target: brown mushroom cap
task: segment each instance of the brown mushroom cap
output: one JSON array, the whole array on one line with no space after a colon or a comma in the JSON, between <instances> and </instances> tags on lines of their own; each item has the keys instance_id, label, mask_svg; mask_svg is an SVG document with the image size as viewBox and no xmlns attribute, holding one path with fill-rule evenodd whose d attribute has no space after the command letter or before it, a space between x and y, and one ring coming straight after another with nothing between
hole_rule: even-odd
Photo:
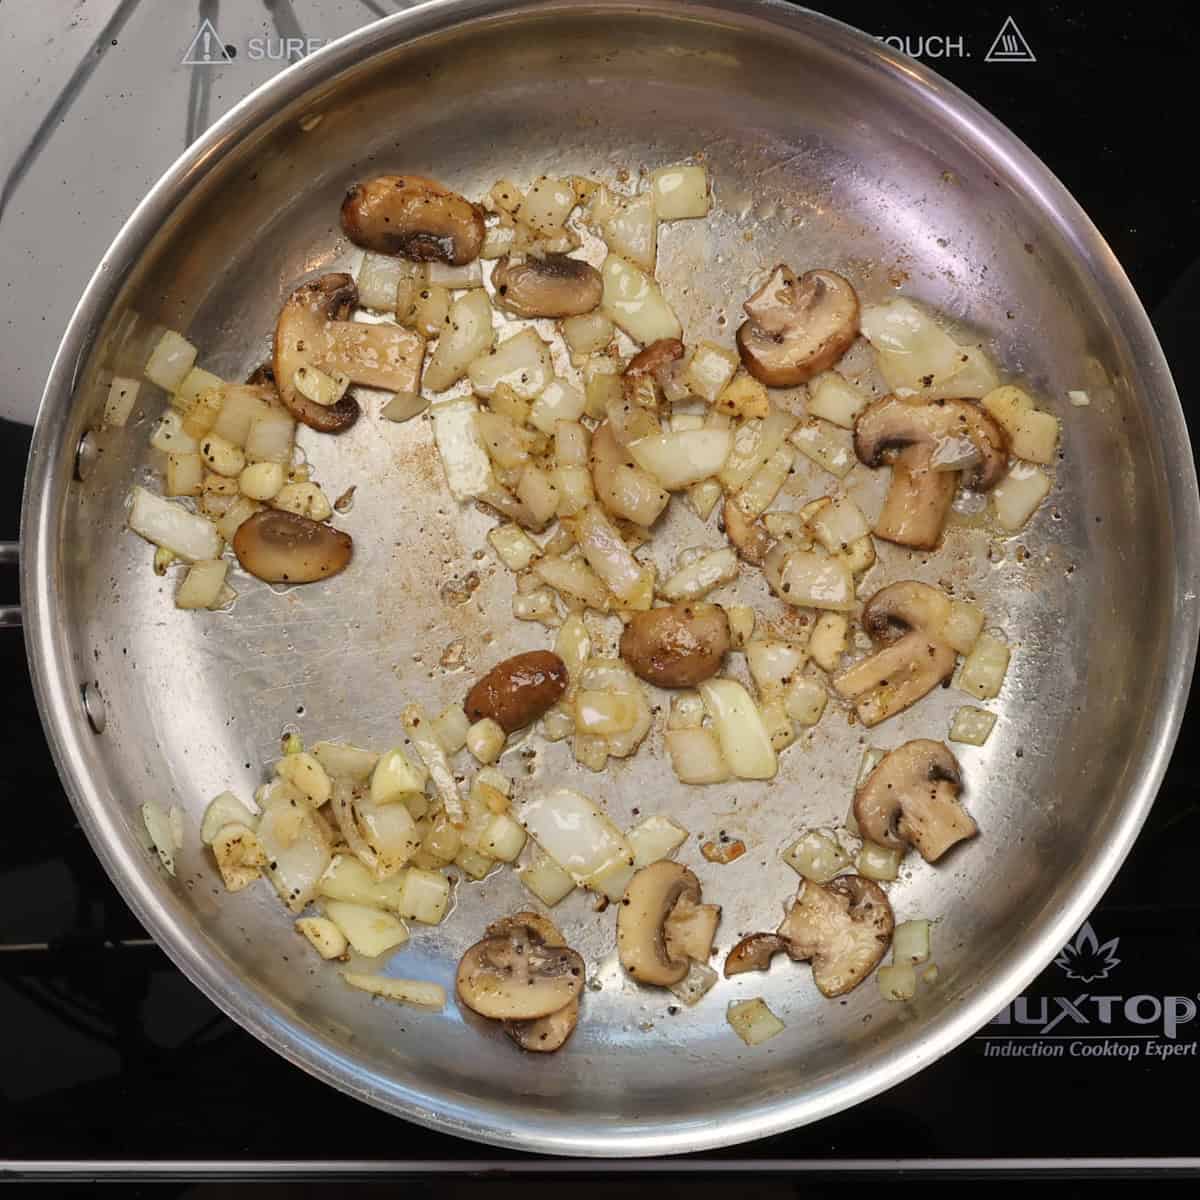
<instances>
[{"instance_id":1,"label":"brown mushroom cap","mask_svg":"<svg viewBox=\"0 0 1200 1200\"><path fill-rule=\"evenodd\" d=\"M281 310L275 332L272 370L280 399L298 420L322 432L342 432L354 424L360 414L359 404L347 393L333 406L323 406L298 393L293 381L297 368L311 364L325 344L325 326L327 322L348 320L357 301L357 287L352 277L344 273L331 273L297 287Z\"/></svg>"},{"instance_id":2,"label":"brown mushroom cap","mask_svg":"<svg viewBox=\"0 0 1200 1200\"><path fill-rule=\"evenodd\" d=\"M961 785L959 763L944 743L926 739L913 740L887 753L855 793L853 813L863 835L873 842L896 850L912 844L927 861L934 862L957 842L977 835L978 827L957 801Z\"/></svg>"},{"instance_id":3,"label":"brown mushroom cap","mask_svg":"<svg viewBox=\"0 0 1200 1200\"><path fill-rule=\"evenodd\" d=\"M888 949L894 927L894 917L886 895L876 883L859 875L838 876L824 885L807 880L777 932L787 943L788 952L793 959L811 961L814 981L823 995L832 999L852 990L874 969Z\"/></svg>"},{"instance_id":4,"label":"brown mushroom cap","mask_svg":"<svg viewBox=\"0 0 1200 1200\"><path fill-rule=\"evenodd\" d=\"M683 342L676 338L663 338L652 342L636 354L629 362L623 372L624 377L655 374L682 358L685 350Z\"/></svg>"},{"instance_id":5,"label":"brown mushroom cap","mask_svg":"<svg viewBox=\"0 0 1200 1200\"><path fill-rule=\"evenodd\" d=\"M663 688L692 687L718 673L731 642L728 619L724 609L712 604L693 603L658 607L634 613L622 632L618 652L640 678Z\"/></svg>"},{"instance_id":6,"label":"brown mushroom cap","mask_svg":"<svg viewBox=\"0 0 1200 1200\"><path fill-rule=\"evenodd\" d=\"M726 977L753 970L767 970L772 960L777 953L788 949L788 942L777 934L758 932L749 935L741 940L732 948L727 956L724 967L724 973Z\"/></svg>"},{"instance_id":7,"label":"brown mushroom cap","mask_svg":"<svg viewBox=\"0 0 1200 1200\"><path fill-rule=\"evenodd\" d=\"M463 265L477 258L484 240L485 228L482 211L475 205L431 179L417 175L386 175L356 184L347 193L341 208L342 226L354 244L379 253L398 254L416 261L436 260L453 265Z\"/></svg>"},{"instance_id":8,"label":"brown mushroom cap","mask_svg":"<svg viewBox=\"0 0 1200 1200\"><path fill-rule=\"evenodd\" d=\"M501 1020L529 1021L551 1016L579 997L584 981L584 962L570 947L549 945L528 925L515 925L508 933L484 938L464 954L457 971L456 984L459 997L469 1008L483 1016Z\"/></svg>"},{"instance_id":9,"label":"brown mushroom cap","mask_svg":"<svg viewBox=\"0 0 1200 1200\"><path fill-rule=\"evenodd\" d=\"M982 492L994 487L1007 471L1008 435L979 403L964 399L925 400L919 397L902 398L890 395L870 403L859 415L855 424L855 451L860 460L872 469L889 463L894 467L888 493L874 530L878 537L917 549L932 549L937 545L957 487L960 471L934 469L934 459L940 447L956 441L968 440L978 457L966 478L967 485Z\"/></svg>"},{"instance_id":10,"label":"brown mushroom cap","mask_svg":"<svg viewBox=\"0 0 1200 1200\"><path fill-rule=\"evenodd\" d=\"M950 612L950 600L942 590L919 581L907 580L888 585L876 592L864 606L862 618L863 628L876 643L888 644L913 630L935 636L939 634Z\"/></svg>"},{"instance_id":11,"label":"brown mushroom cap","mask_svg":"<svg viewBox=\"0 0 1200 1200\"><path fill-rule=\"evenodd\" d=\"M828 270L811 270L797 278L785 264L776 266L767 282L743 305L749 319L739 327L736 339L741 359L752 376L768 386L793 386L805 382L840 360L859 332L859 303L853 287L843 276Z\"/></svg>"},{"instance_id":12,"label":"brown mushroom cap","mask_svg":"<svg viewBox=\"0 0 1200 1200\"><path fill-rule=\"evenodd\" d=\"M687 957L673 957L665 941L665 923L682 896L694 904L700 903L701 889L697 877L689 870L674 861L661 860L638 871L630 882L618 910L617 927L617 944L620 961L627 973L638 982L668 987L684 978L690 969Z\"/></svg>"},{"instance_id":13,"label":"brown mushroom cap","mask_svg":"<svg viewBox=\"0 0 1200 1200\"><path fill-rule=\"evenodd\" d=\"M560 318L585 314L592 311L599 305L604 290L600 273L587 262L559 253L549 253L542 257L530 256L519 262L504 257L495 265L492 280L499 307L523 318L547 317Z\"/></svg>"},{"instance_id":14,"label":"brown mushroom cap","mask_svg":"<svg viewBox=\"0 0 1200 1200\"><path fill-rule=\"evenodd\" d=\"M233 538L233 548L241 566L252 575L271 583L306 583L330 578L344 570L351 560L354 545L349 534L289 511L265 509L254 514L240 525Z\"/></svg>"}]
</instances>

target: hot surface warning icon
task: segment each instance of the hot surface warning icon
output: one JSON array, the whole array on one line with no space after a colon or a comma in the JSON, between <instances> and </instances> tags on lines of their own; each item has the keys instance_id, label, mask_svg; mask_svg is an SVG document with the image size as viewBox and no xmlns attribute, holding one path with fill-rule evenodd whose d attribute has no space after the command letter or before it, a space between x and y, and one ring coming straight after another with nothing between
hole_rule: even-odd
<instances>
[{"instance_id":1,"label":"hot surface warning icon","mask_svg":"<svg viewBox=\"0 0 1200 1200\"><path fill-rule=\"evenodd\" d=\"M210 20L204 19L181 60L182 65L214 65L231 63L233 60L228 53L222 40Z\"/></svg>"},{"instance_id":2,"label":"hot surface warning icon","mask_svg":"<svg viewBox=\"0 0 1200 1200\"><path fill-rule=\"evenodd\" d=\"M1027 63L1036 62L1036 58L1028 42L1015 22L1014 18L1010 15L1006 19L985 57L986 63L1010 63L1014 62Z\"/></svg>"}]
</instances>

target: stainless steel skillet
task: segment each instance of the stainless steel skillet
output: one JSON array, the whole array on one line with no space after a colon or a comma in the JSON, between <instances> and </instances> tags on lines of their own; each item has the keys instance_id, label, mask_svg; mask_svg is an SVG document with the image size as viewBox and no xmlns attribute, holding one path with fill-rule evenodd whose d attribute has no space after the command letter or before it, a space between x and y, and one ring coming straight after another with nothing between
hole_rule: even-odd
<instances>
[{"instance_id":1,"label":"stainless steel skillet","mask_svg":"<svg viewBox=\"0 0 1200 1200\"><path fill-rule=\"evenodd\" d=\"M1179 724L1196 648L1198 502L1183 418L1161 351L1123 272L1078 205L1024 147L966 97L922 68L831 20L773 3L460 3L427 4L351 35L273 81L237 107L170 169L115 239L77 308L46 387L30 462L23 533L23 601L38 697L61 775L98 854L140 918L184 971L234 1018L294 1062L351 1094L423 1124L498 1145L564 1154L635 1155L697 1150L764 1136L848 1107L919 1070L985 1022L1044 965L1102 894L1150 808ZM543 639L508 619L510 581L472 557L489 522L445 495L426 426L362 421L350 437L309 443L332 495L355 483L356 568L326 586L279 594L246 580L233 616L176 613L142 543L124 531L124 494L150 463L142 425L92 437L98 453L82 481L75 477L77 446L98 417L102 379L129 313L187 331L211 369L234 378L261 360L280 300L298 279L344 261L335 215L345 186L370 171L420 169L474 195L502 176L647 167L704 153L720 210L709 224L667 230L661 274L691 337L727 338L750 271L777 261L842 269L871 301L902 289L982 331L1008 369L1024 376L1064 420L1056 489L1036 523L989 559L983 531L960 529L927 562L885 553L874 578L953 579L1018 643L992 740L962 756L983 836L940 869L913 868L891 891L900 915L937 916L938 983L910 1006L884 1004L870 983L837 1004L821 1000L804 970L782 963L751 984L724 981L696 1010L670 1017L666 997L630 988L613 960L611 923L577 895L557 911L596 975L577 1037L556 1057L523 1056L451 1007L437 1017L372 1003L308 961L284 912L264 887L227 898L193 836L171 882L144 848L138 807L147 797L182 806L194 821L217 790L251 791L285 727L377 746L395 741L404 700L441 705L462 694L484 664ZM810 747L790 752L778 783L689 793L675 784L654 741L627 765L598 778L576 771L561 752L536 746L527 782L574 781L624 821L634 811L671 810L695 834L736 830L752 851L727 868L701 861L694 837L684 855L725 908L724 941L774 919L796 881L776 851L798 827L843 816L862 746L860 730L826 719ZM391 971L447 981L488 915L523 902L519 884L504 876L459 889L456 914L394 955ZM725 1027L727 1000L759 992L787 1022L786 1033L751 1053ZM958 698L948 691L882 727L873 742L941 735ZM672 517L662 549L704 540L695 526ZM458 642L465 667L442 667L442 650ZM1072 410L1066 390L1087 389L1092 405ZM480 585L457 603L471 571Z\"/></svg>"}]
</instances>

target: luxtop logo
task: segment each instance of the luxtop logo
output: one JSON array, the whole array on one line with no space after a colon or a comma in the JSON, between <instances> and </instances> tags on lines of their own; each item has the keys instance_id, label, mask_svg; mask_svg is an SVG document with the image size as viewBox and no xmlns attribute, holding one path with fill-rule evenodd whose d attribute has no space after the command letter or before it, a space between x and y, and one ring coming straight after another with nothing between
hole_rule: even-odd
<instances>
[{"instance_id":1,"label":"luxtop logo","mask_svg":"<svg viewBox=\"0 0 1200 1200\"><path fill-rule=\"evenodd\" d=\"M1119 937L1115 937L1101 945L1089 921L1084 923L1073 940L1064 946L1054 963L1066 973L1067 978L1086 983L1107 979L1110 973L1121 961L1116 954L1119 944Z\"/></svg>"},{"instance_id":2,"label":"luxtop logo","mask_svg":"<svg viewBox=\"0 0 1200 1200\"><path fill-rule=\"evenodd\" d=\"M1098 994L1090 988L1072 996L1026 993L1004 1008L989 1024L988 1031L977 1036L985 1057L1054 1057L1164 1060L1185 1057L1196 1059L1198 1042L1180 1040L1180 1033L1198 1017L1200 995ZM1123 960L1117 955L1121 939L1117 935L1103 942L1087 921L1053 961L1068 979L1086 985L1106 981ZM1008 1027L1009 1033L991 1033L995 1026Z\"/></svg>"}]
</instances>

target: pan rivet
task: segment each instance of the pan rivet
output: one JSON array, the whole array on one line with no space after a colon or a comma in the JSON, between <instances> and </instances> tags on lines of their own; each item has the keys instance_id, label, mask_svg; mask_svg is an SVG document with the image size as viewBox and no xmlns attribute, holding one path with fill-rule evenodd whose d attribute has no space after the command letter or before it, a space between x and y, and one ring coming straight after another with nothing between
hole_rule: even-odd
<instances>
[{"instance_id":1,"label":"pan rivet","mask_svg":"<svg viewBox=\"0 0 1200 1200\"><path fill-rule=\"evenodd\" d=\"M82 703L87 720L93 731L98 734L104 733L107 721L106 704L96 683L90 682L83 685L81 692Z\"/></svg>"},{"instance_id":2,"label":"pan rivet","mask_svg":"<svg viewBox=\"0 0 1200 1200\"><path fill-rule=\"evenodd\" d=\"M78 444L75 459L75 476L78 481L85 481L92 471L98 459L99 452L94 435L90 431L83 434Z\"/></svg>"}]
</instances>

